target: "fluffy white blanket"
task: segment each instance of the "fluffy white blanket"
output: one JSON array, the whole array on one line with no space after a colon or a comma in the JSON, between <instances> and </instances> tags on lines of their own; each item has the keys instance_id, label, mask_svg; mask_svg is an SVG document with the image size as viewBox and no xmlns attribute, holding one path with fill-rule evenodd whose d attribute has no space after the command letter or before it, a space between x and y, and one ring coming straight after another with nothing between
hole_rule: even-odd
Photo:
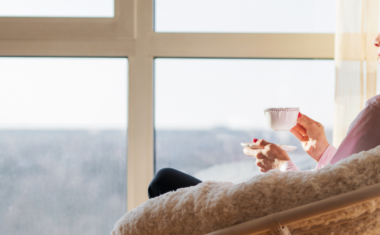
<instances>
[{"instance_id":1,"label":"fluffy white blanket","mask_svg":"<svg viewBox=\"0 0 380 235\"><path fill-rule=\"evenodd\" d=\"M184 235L204 234L250 220L313 202L375 184L380 183L380 145L374 149L356 154L333 165L329 165L316 171L290 172L281 172L277 170L273 170L263 175L258 175L245 182L238 184L234 184L227 182L204 182L196 186L177 190L147 201L135 209L127 213L116 223L112 232L113 235L129 235L133 234L152 235L162 234L169 235L179 234ZM355 218L367 212L372 212L380 207L380 199L333 213L315 218L288 226L290 231L301 228L306 229L318 225L324 225L346 219ZM364 219L316 232L306 234L380 234L380 215L374 215Z\"/></svg>"}]
</instances>

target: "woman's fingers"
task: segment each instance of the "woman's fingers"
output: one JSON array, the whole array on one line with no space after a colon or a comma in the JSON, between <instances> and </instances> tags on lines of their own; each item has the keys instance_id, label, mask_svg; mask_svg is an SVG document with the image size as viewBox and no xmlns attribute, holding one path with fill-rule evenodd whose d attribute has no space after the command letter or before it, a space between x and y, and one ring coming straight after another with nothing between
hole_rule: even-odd
<instances>
[{"instance_id":1,"label":"woman's fingers","mask_svg":"<svg viewBox=\"0 0 380 235\"><path fill-rule=\"evenodd\" d=\"M259 165L259 164L263 166L269 167L267 166L272 166L272 165L275 161L272 159L265 158L261 159L260 158L256 158L256 165L260 166Z\"/></svg>"},{"instance_id":2,"label":"woman's fingers","mask_svg":"<svg viewBox=\"0 0 380 235\"><path fill-rule=\"evenodd\" d=\"M302 116L306 117L306 119L308 119L310 121L317 123L317 122L306 115L302 114Z\"/></svg>"},{"instance_id":3,"label":"woman's fingers","mask_svg":"<svg viewBox=\"0 0 380 235\"><path fill-rule=\"evenodd\" d=\"M290 131L295 137L301 141L302 140L302 136L301 133L300 133L294 129L294 126Z\"/></svg>"},{"instance_id":4,"label":"woman's fingers","mask_svg":"<svg viewBox=\"0 0 380 235\"><path fill-rule=\"evenodd\" d=\"M280 148L280 147L276 145L261 139L255 142L255 148L249 147L245 147L243 151L246 155L257 158L256 159L256 164L260 169L260 171L265 172L275 168L275 163L276 159L289 159L289 158L285 151ZM262 147L258 149L257 147ZM286 156L283 155L285 154Z\"/></svg>"},{"instance_id":5,"label":"woman's fingers","mask_svg":"<svg viewBox=\"0 0 380 235\"><path fill-rule=\"evenodd\" d=\"M245 147L244 150L244 152L246 155L254 157L260 160L265 159L268 157L262 153L263 150L259 149L252 149L248 147Z\"/></svg>"},{"instance_id":6,"label":"woman's fingers","mask_svg":"<svg viewBox=\"0 0 380 235\"><path fill-rule=\"evenodd\" d=\"M306 136L307 135L306 130L306 129L302 127L302 126L297 123L298 124L294 127L293 128L297 131L303 136Z\"/></svg>"},{"instance_id":7,"label":"woman's fingers","mask_svg":"<svg viewBox=\"0 0 380 235\"><path fill-rule=\"evenodd\" d=\"M266 141L262 139L259 139L256 143L258 146L263 147L267 146L268 144L272 144L271 143Z\"/></svg>"},{"instance_id":8,"label":"woman's fingers","mask_svg":"<svg viewBox=\"0 0 380 235\"><path fill-rule=\"evenodd\" d=\"M256 161L256 165L259 167L262 172L266 172L272 169L273 169L273 162L267 159L262 160L258 159Z\"/></svg>"},{"instance_id":9,"label":"woman's fingers","mask_svg":"<svg viewBox=\"0 0 380 235\"><path fill-rule=\"evenodd\" d=\"M268 168L268 167L272 167L272 165L274 162L274 160L272 159L265 158L267 159L262 159L262 162L264 165L265 166Z\"/></svg>"},{"instance_id":10,"label":"woman's fingers","mask_svg":"<svg viewBox=\"0 0 380 235\"><path fill-rule=\"evenodd\" d=\"M311 128L317 124L314 121L307 119L305 115L301 116L301 117L297 119L298 124L299 124L304 128L306 129Z\"/></svg>"},{"instance_id":11,"label":"woman's fingers","mask_svg":"<svg viewBox=\"0 0 380 235\"><path fill-rule=\"evenodd\" d=\"M258 145L264 149L260 149L260 151L264 153L265 156L269 156L268 155L267 153L273 149L280 148L277 145L266 141L262 139L261 139L257 141Z\"/></svg>"},{"instance_id":12,"label":"woman's fingers","mask_svg":"<svg viewBox=\"0 0 380 235\"><path fill-rule=\"evenodd\" d=\"M267 157L262 153L260 152L256 154L256 158L259 159L266 159Z\"/></svg>"},{"instance_id":13,"label":"woman's fingers","mask_svg":"<svg viewBox=\"0 0 380 235\"><path fill-rule=\"evenodd\" d=\"M243 150L243 151L246 155L253 156L257 153L261 151L266 147L264 146L267 146L272 143L270 143L262 139L257 140L255 143L252 143L256 146L254 148L252 147L245 147ZM262 147L262 149L258 149L257 146L260 147Z\"/></svg>"},{"instance_id":14,"label":"woman's fingers","mask_svg":"<svg viewBox=\"0 0 380 235\"><path fill-rule=\"evenodd\" d=\"M301 141L304 141L304 137L307 136L306 131L303 127L297 124L297 125L290 130L290 131L295 137Z\"/></svg>"},{"instance_id":15,"label":"woman's fingers","mask_svg":"<svg viewBox=\"0 0 380 235\"><path fill-rule=\"evenodd\" d=\"M244 147L243 151L244 153L245 154L249 156L251 156L252 150L251 152L252 149L248 147Z\"/></svg>"},{"instance_id":16,"label":"woman's fingers","mask_svg":"<svg viewBox=\"0 0 380 235\"><path fill-rule=\"evenodd\" d=\"M260 150L261 149L253 149L249 147L245 147L243 150L244 154L248 155L249 156L255 157L256 155Z\"/></svg>"},{"instance_id":17,"label":"woman's fingers","mask_svg":"<svg viewBox=\"0 0 380 235\"><path fill-rule=\"evenodd\" d=\"M323 125L322 124L312 119L306 115L302 115L305 117L307 118L305 119L307 119L312 122L313 122L319 126Z\"/></svg>"}]
</instances>

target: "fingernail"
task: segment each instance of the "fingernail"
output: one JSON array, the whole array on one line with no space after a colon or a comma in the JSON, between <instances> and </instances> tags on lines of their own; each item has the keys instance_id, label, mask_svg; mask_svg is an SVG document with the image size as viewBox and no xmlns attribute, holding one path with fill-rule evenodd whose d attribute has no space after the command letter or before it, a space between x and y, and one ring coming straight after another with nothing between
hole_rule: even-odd
<instances>
[{"instance_id":1,"label":"fingernail","mask_svg":"<svg viewBox=\"0 0 380 235\"><path fill-rule=\"evenodd\" d=\"M300 112L299 111L298 118L300 118L302 116Z\"/></svg>"},{"instance_id":2,"label":"fingernail","mask_svg":"<svg viewBox=\"0 0 380 235\"><path fill-rule=\"evenodd\" d=\"M255 144L258 140L259 139L253 139L253 141Z\"/></svg>"}]
</instances>

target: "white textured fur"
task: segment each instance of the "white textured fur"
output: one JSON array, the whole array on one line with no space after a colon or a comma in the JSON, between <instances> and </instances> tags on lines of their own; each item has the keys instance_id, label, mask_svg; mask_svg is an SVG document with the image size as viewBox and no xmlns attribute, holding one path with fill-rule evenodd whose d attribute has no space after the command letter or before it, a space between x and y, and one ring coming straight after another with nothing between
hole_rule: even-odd
<instances>
[{"instance_id":1,"label":"white textured fur","mask_svg":"<svg viewBox=\"0 0 380 235\"><path fill-rule=\"evenodd\" d=\"M196 186L177 190L147 201L135 209L125 214L114 226L113 235L127 235L134 234L151 235L162 234L167 235L182 234L203 234L270 214L313 202L375 184L380 183L380 145L374 149L356 154L333 165L329 165L316 171L290 172L281 172L277 170L272 170L265 174L256 176L245 182L238 184L234 184L226 182L204 182ZM306 229L318 225L326 225L332 222L358 217L364 213L373 211L380 208L380 200L366 203L333 213L290 225L290 230L299 229ZM309 234L380 234L380 215L376 215Z\"/></svg>"}]
</instances>

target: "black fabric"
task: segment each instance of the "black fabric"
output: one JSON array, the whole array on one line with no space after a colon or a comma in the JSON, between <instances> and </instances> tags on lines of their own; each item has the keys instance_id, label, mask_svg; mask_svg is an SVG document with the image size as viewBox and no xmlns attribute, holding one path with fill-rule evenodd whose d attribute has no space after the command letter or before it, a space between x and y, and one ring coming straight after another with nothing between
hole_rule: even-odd
<instances>
[{"instance_id":1,"label":"black fabric","mask_svg":"<svg viewBox=\"0 0 380 235\"><path fill-rule=\"evenodd\" d=\"M170 168L164 168L159 170L151 182L148 189L148 194L149 198L153 198L161 195L170 191L174 191L180 188L194 186L202 182L198 179L194 177L174 169Z\"/></svg>"}]
</instances>

